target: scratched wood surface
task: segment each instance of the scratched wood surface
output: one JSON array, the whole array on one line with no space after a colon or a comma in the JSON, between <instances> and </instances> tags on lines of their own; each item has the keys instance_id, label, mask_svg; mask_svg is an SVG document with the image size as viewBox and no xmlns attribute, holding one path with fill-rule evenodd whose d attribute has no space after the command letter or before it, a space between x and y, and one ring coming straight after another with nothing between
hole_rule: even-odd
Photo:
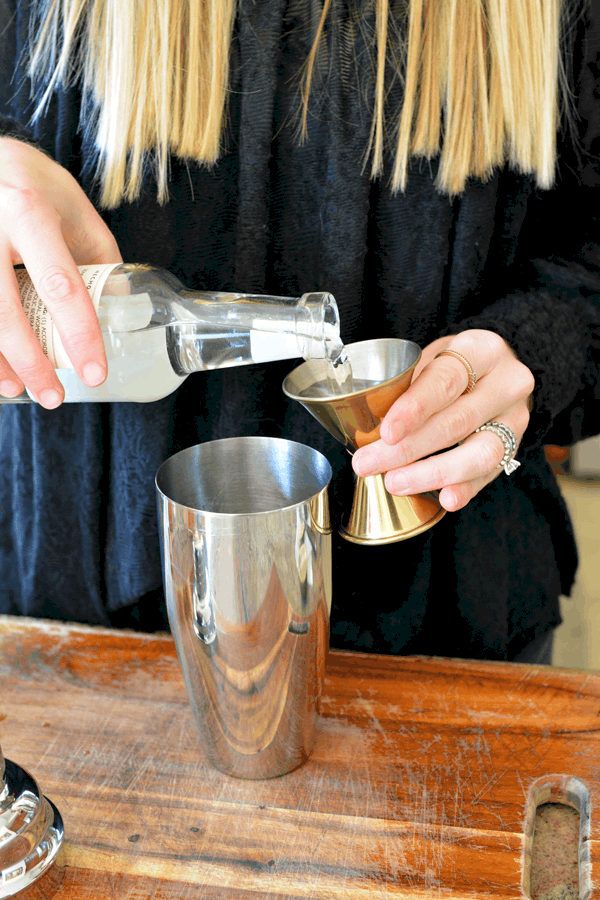
<instances>
[{"instance_id":1,"label":"scratched wood surface","mask_svg":"<svg viewBox=\"0 0 600 900\"><path fill-rule=\"evenodd\" d=\"M29 769L63 814L66 833L56 900L164 900L288 898L292 900L378 900L385 897L523 897L535 805L548 799L562 799L581 809L583 837L581 847L583 893L594 897L599 861L600 676L592 673L521 665L420 658L395 658L336 652L330 655L316 746L309 762L288 776L256 783L232 779L209 767L203 756L170 637L145 635L0 617L0 741L6 757Z\"/></svg>"}]
</instances>

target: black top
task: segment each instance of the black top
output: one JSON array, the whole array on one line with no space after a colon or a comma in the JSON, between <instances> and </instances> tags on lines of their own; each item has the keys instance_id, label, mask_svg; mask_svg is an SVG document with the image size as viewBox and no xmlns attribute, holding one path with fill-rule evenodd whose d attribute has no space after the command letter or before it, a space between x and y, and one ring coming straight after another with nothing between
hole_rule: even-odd
<instances>
[{"instance_id":1,"label":"black top","mask_svg":"<svg viewBox=\"0 0 600 900\"><path fill-rule=\"evenodd\" d=\"M508 659L559 620L558 596L570 590L577 561L571 527L553 475L544 458L543 444L567 445L598 431L600 254L598 212L600 208L600 15L590 5L574 25L572 70L579 115L575 134L562 135L560 176L555 190L539 193L528 176L498 170L486 184L475 181L453 202L433 189L434 164L414 162L405 194L390 195L387 176L373 183L361 169L369 134L368 95L333 57L326 83L314 92L309 141L299 146L293 133L297 98L294 78L313 39L300 0L242 0L235 33L226 150L213 170L172 160L171 202L161 208L149 173L141 199L104 215L127 261L147 262L168 268L190 287L297 295L310 290L330 290L339 302L344 342L383 336L409 337L423 346L436 337L471 327L490 329L504 337L535 376L534 409L519 455L523 466L509 478L502 474L463 509L409 542L364 549L335 538L332 646L374 651ZM294 363L286 362L191 375L176 395L152 404L67 404L57 410L11 406L3 408L0 451L0 612L107 623L108 613L137 602L150 614L162 592L153 478L162 461L178 449L213 438L253 433L290 437L321 449L333 464L332 513L335 522L353 482L350 461L339 445L297 404L287 400L279 386ZM29 85L18 63L27 19L27 2L0 0L0 54L3 133L28 135ZM93 199L92 146L79 130L79 95L74 88L55 97L45 118L32 129L33 138L76 175Z\"/></svg>"}]
</instances>

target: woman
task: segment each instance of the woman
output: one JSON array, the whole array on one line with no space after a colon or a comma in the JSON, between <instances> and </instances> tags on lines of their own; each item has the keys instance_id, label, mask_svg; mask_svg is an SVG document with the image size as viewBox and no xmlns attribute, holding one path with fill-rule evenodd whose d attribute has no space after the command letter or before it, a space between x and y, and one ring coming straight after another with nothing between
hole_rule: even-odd
<instances>
[{"instance_id":1,"label":"woman","mask_svg":"<svg viewBox=\"0 0 600 900\"><path fill-rule=\"evenodd\" d=\"M600 252L593 214L598 181L598 16L588 3L530 0L509 6L502 0L416 0L407 4L274 0L207 3L202 16L180 1L41 3L35 16L23 0L5 0L1 58L14 60L11 84L5 74L0 167L1 243L0 391L14 396L26 383L42 404L29 408L3 407L0 451L2 611L153 628L164 626L153 478L165 456L199 441L241 434L282 435L325 451L334 468L333 516L347 503L349 467L342 450L301 408L286 401L279 388L290 364L247 367L190 377L176 395L156 404L61 405L60 386L20 316L11 265L24 262L52 313L79 375L93 385L106 373L100 335L73 264L96 261L144 261L168 268L190 286L295 295L314 289L328 289L338 298L344 342L388 335L411 338L425 348L418 378L382 423L382 440L354 455L356 472L387 471L386 484L395 493L438 488L448 515L425 535L378 549L335 545L331 645L369 651L548 661L552 630L560 622L559 593L569 593L577 563L571 528L554 477L544 458L543 443L569 444L597 431ZM513 456L511 433L519 444L520 469L508 476L497 465ZM569 113L557 131L561 102ZM479 426L501 422L500 434Z\"/></svg>"}]
</instances>

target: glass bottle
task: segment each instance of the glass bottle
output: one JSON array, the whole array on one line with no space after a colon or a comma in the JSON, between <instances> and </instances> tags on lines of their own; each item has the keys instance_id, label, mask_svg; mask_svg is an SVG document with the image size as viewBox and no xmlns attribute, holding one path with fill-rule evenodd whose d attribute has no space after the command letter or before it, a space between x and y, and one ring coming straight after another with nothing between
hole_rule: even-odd
<instances>
[{"instance_id":1,"label":"glass bottle","mask_svg":"<svg viewBox=\"0 0 600 900\"><path fill-rule=\"evenodd\" d=\"M16 270L24 310L45 353L52 360L65 391L65 402L129 401L146 402L157 400L171 393L193 372L300 357L337 360L343 349L340 338L338 309L334 297L326 292L307 293L298 298L255 295L241 293L188 290L172 273L148 265L120 264L78 267L98 313L108 362L108 376L103 385L90 388L80 380L73 369L48 311L37 294L25 269ZM25 391L16 398L0 398L0 403L35 402Z\"/></svg>"}]
</instances>

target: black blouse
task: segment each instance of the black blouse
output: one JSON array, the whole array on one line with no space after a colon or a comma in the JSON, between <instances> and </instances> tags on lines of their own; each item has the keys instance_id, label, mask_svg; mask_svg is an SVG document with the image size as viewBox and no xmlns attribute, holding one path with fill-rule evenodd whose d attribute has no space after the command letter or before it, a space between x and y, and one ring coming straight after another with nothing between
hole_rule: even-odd
<instances>
[{"instance_id":1,"label":"black blouse","mask_svg":"<svg viewBox=\"0 0 600 900\"><path fill-rule=\"evenodd\" d=\"M140 200L103 214L127 261L148 262L169 269L190 287L297 295L310 290L331 290L339 304L344 342L384 336L408 337L423 346L438 336L471 328L491 329L505 338L536 377L533 414L518 455L523 465L508 479L503 473L460 512L448 515L429 532L403 543L365 549L334 539L334 592L331 645L368 651L508 659L560 620L558 597L570 591L577 563L572 531L553 473L544 458L543 444L567 445L598 432L600 281L600 14L588 4L572 26L572 48L568 52L579 116L573 129L561 135L560 175L555 190L538 193L530 177L502 169L485 183L473 180L455 201L435 192L435 163L413 162L406 193L391 195L386 176L372 182L362 168L369 131L369 84L359 84L363 68L336 65L337 42L330 33L332 64L313 96L308 142L295 141L296 75L313 38L302 0L241 0L234 41L228 134L222 160L212 169L172 159L171 202L160 207L150 172ZM295 363L285 362L194 375L172 396L152 404L67 404L52 412L36 406L2 408L0 451L0 612L107 623L110 612L135 603L151 612L162 596L153 476L172 452L201 441L247 433L289 437L322 449L333 465L332 516L337 520L352 488L351 461L302 408L284 398L280 383ZM93 146L80 129L80 98L75 88L57 93L45 117L30 130L31 91L20 62L26 32L28 3L0 0L0 132L34 139L77 177L94 200Z\"/></svg>"}]
</instances>

